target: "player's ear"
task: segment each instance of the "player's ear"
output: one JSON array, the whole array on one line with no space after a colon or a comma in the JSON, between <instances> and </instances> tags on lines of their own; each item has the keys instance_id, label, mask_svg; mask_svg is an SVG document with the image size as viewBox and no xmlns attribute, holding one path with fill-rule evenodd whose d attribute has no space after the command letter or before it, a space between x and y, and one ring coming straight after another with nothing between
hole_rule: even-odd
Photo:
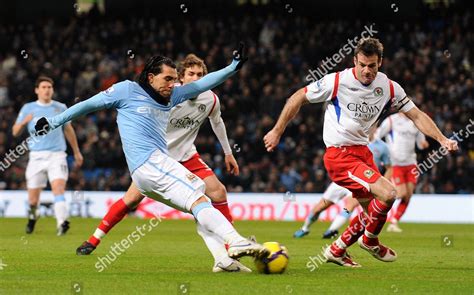
<instances>
[{"instance_id":1,"label":"player's ear","mask_svg":"<svg viewBox=\"0 0 474 295\"><path fill-rule=\"evenodd\" d=\"M149 84L151 85L153 80L154 74L150 73L148 73L147 78Z\"/></svg>"},{"instance_id":2,"label":"player's ear","mask_svg":"<svg viewBox=\"0 0 474 295\"><path fill-rule=\"evenodd\" d=\"M357 58L355 55L353 58L354 66L358 65L357 64Z\"/></svg>"},{"instance_id":3,"label":"player's ear","mask_svg":"<svg viewBox=\"0 0 474 295\"><path fill-rule=\"evenodd\" d=\"M36 87L35 86L34 91L37 96L39 94L38 91L38 87Z\"/></svg>"},{"instance_id":4,"label":"player's ear","mask_svg":"<svg viewBox=\"0 0 474 295\"><path fill-rule=\"evenodd\" d=\"M383 58L381 57L378 63L378 67L381 67L382 65Z\"/></svg>"}]
</instances>

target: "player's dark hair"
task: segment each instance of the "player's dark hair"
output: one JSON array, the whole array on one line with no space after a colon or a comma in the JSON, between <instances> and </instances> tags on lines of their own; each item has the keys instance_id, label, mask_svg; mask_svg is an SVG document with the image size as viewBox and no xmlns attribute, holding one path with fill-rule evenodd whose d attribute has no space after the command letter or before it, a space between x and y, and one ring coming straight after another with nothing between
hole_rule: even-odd
<instances>
[{"instance_id":1,"label":"player's dark hair","mask_svg":"<svg viewBox=\"0 0 474 295\"><path fill-rule=\"evenodd\" d=\"M148 74L152 73L152 74L156 75L162 72L162 65L166 65L168 66L176 69L176 64L169 58L159 55L155 55L150 58L146 63L143 69L140 74L139 73L138 80L139 84L143 85L147 85L148 83Z\"/></svg>"},{"instance_id":2,"label":"player's dark hair","mask_svg":"<svg viewBox=\"0 0 474 295\"><path fill-rule=\"evenodd\" d=\"M365 38L358 41L354 54L356 58L358 53L361 53L367 56L377 55L379 61L382 58L383 54L383 46L381 42L378 39L369 37L371 38Z\"/></svg>"},{"instance_id":3,"label":"player's dark hair","mask_svg":"<svg viewBox=\"0 0 474 295\"><path fill-rule=\"evenodd\" d=\"M181 79L184 77L185 70L194 66L198 66L202 68L203 69L203 73L205 76L208 72L207 67L203 60L198 57L194 54L188 54L183 61L180 62L178 68L178 78Z\"/></svg>"},{"instance_id":4,"label":"player's dark hair","mask_svg":"<svg viewBox=\"0 0 474 295\"><path fill-rule=\"evenodd\" d=\"M35 82L35 88L38 88L40 84L40 83L44 82L48 82L51 83L52 86L54 86L54 82L52 78L45 76L39 76Z\"/></svg>"}]
</instances>

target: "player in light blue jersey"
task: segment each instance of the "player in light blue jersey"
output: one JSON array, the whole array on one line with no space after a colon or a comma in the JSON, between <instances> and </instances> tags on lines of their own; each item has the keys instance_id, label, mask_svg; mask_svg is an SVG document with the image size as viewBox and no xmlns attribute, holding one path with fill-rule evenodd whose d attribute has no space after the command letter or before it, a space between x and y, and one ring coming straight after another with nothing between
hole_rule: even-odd
<instances>
[{"instance_id":1,"label":"player in light blue jersey","mask_svg":"<svg viewBox=\"0 0 474 295\"><path fill-rule=\"evenodd\" d=\"M175 64L168 58L160 56L154 56L148 61L140 75L137 82L125 81L115 84L107 90L96 95L89 99L75 105L57 116L39 119L35 130L53 130L67 122L87 113L105 108L116 109L118 113L117 122L124 151L133 182L142 194L182 211L192 213L198 223L207 230L216 234L229 245L228 252L229 256L234 259L247 255L259 257L269 254L268 250L261 245L242 237L222 214L213 207L204 193L205 185L203 181L169 156L167 150L166 131L169 113L172 107L220 84L238 71L246 59L242 54L243 44L234 53L234 59L230 65L218 71L209 74L197 81L175 88L175 82L178 78Z\"/></svg>"},{"instance_id":2,"label":"player in light blue jersey","mask_svg":"<svg viewBox=\"0 0 474 295\"><path fill-rule=\"evenodd\" d=\"M68 168L66 158L66 139L73 150L76 166L81 167L83 160L78 145L75 133L72 125L68 122L63 128L59 128L44 136L39 137L35 136L30 137L25 141L28 147L29 153L29 159L25 175L27 184L29 204L28 221L26 228L26 233L31 234L34 230L37 219L39 216L38 204L41 191L45 188L49 179L54 198L54 211L57 222L57 235L64 235L69 228L68 213L64 196L68 174ZM56 101L52 100L54 92L53 85L53 80L45 76L41 76L36 80L35 91L38 99L23 106L12 129L13 136L18 137L26 127L29 134L35 134L35 124L38 119L45 116L53 116L62 112L68 108L65 105Z\"/></svg>"},{"instance_id":3,"label":"player in light blue jersey","mask_svg":"<svg viewBox=\"0 0 474 295\"><path fill-rule=\"evenodd\" d=\"M323 233L323 238L331 238L338 235L338 230L349 218L352 212L359 204L356 198L352 198L352 194L349 190L338 185L332 182L325 191L322 198L315 206L307 217L302 228L296 231L293 236L296 238L300 238L309 234L311 225L318 219L321 213L334 204L345 198L348 200L345 209L338 214L328 229ZM370 130L369 139L371 141L368 146L373 155L374 161L380 171L385 171L385 175L386 177L390 176L392 171L389 150L387 145L381 140L373 138L376 130L375 124Z\"/></svg>"}]
</instances>

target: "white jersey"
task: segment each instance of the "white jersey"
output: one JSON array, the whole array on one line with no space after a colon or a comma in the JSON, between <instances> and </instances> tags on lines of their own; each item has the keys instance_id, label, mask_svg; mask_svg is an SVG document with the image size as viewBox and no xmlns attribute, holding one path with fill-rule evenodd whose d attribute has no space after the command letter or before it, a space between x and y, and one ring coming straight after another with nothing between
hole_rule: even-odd
<instances>
[{"instance_id":1,"label":"white jersey","mask_svg":"<svg viewBox=\"0 0 474 295\"><path fill-rule=\"evenodd\" d=\"M211 124L226 154L231 153L230 146L227 140L227 136L224 131L225 139L219 136L215 129L216 124L222 123L222 127L225 131L221 116L219 97L209 90L200 94L197 98L188 100L176 106L171 110L168 122L167 131L166 135L169 155L174 159L180 162L184 162L193 156L197 151L194 142L197 136L200 127L209 116Z\"/></svg>"},{"instance_id":2,"label":"white jersey","mask_svg":"<svg viewBox=\"0 0 474 295\"><path fill-rule=\"evenodd\" d=\"M363 85L356 77L355 68L351 68L337 73L332 73L325 76L321 79L309 85L305 88L307 100L312 103L328 102L325 113L323 133L323 137L326 147L336 146L334 147L360 145L368 145L369 142L368 135L370 127L378 120L383 112L387 112L393 106L399 111L406 112L415 106L413 102L407 97L402 87L398 83L391 81L383 72L378 72L374 81L368 85Z\"/></svg>"},{"instance_id":3,"label":"white jersey","mask_svg":"<svg viewBox=\"0 0 474 295\"><path fill-rule=\"evenodd\" d=\"M420 148L421 143L426 140L424 134L420 132L412 121L405 116L400 114L394 114L385 119L377 130L375 135L377 138L381 138L385 137L388 144L393 166L405 166L412 165L417 163L416 159L415 144L417 144Z\"/></svg>"}]
</instances>

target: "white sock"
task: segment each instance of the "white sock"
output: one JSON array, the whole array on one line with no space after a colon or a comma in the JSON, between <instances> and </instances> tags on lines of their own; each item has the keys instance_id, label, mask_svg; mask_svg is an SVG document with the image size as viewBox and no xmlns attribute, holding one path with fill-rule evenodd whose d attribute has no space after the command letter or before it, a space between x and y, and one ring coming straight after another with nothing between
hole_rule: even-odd
<instances>
[{"instance_id":1,"label":"white sock","mask_svg":"<svg viewBox=\"0 0 474 295\"><path fill-rule=\"evenodd\" d=\"M198 223L202 225L203 229L215 234L225 242L230 245L240 241L247 240L237 233L237 232L230 222L223 216L221 212L215 209L210 203L206 202L204 203L200 203L192 209L193 214Z\"/></svg>"},{"instance_id":2,"label":"white sock","mask_svg":"<svg viewBox=\"0 0 474 295\"><path fill-rule=\"evenodd\" d=\"M231 259L228 256L228 254L224 244L224 241L215 234L206 230L200 223L197 223L197 230L198 234L202 237L207 247L214 258L215 263L220 262L226 262Z\"/></svg>"},{"instance_id":3,"label":"white sock","mask_svg":"<svg viewBox=\"0 0 474 295\"><path fill-rule=\"evenodd\" d=\"M57 227L59 227L63 222L67 220L68 217L68 213L64 195L58 195L54 197L54 211L57 222Z\"/></svg>"},{"instance_id":4,"label":"white sock","mask_svg":"<svg viewBox=\"0 0 474 295\"><path fill-rule=\"evenodd\" d=\"M333 221L330 226L328 230L331 231L337 230L341 228L349 219L351 215L351 214L344 211L340 213L342 214L338 214Z\"/></svg>"}]
</instances>

